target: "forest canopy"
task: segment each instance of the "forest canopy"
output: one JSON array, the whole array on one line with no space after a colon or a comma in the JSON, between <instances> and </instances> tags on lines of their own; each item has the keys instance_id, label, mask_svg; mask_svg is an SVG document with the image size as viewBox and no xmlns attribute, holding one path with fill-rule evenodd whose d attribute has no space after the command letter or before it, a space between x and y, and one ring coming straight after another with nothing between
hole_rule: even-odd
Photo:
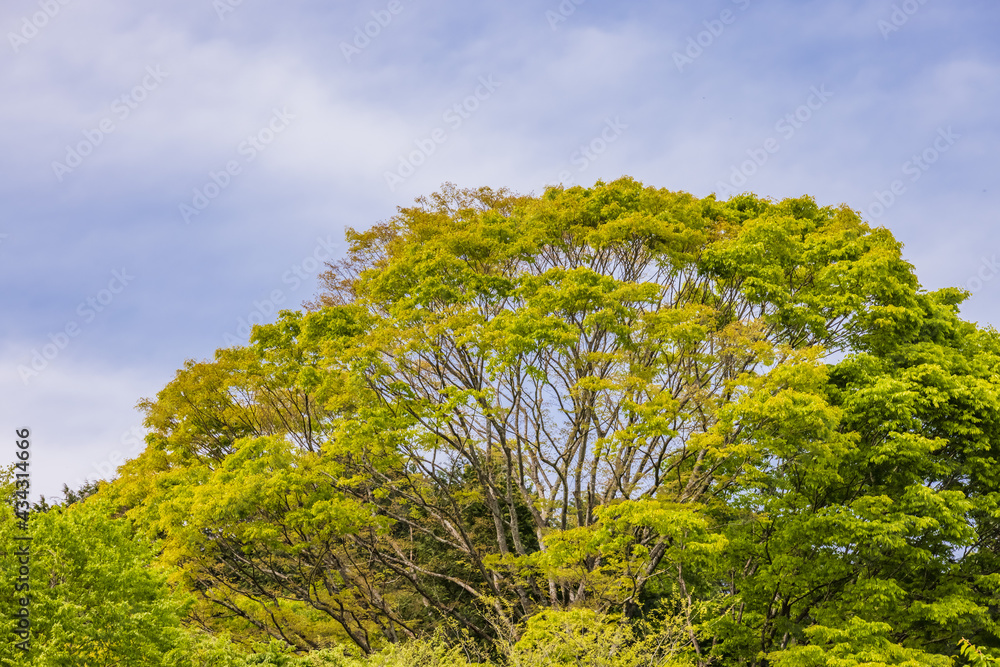
<instances>
[{"instance_id":1,"label":"forest canopy","mask_svg":"<svg viewBox=\"0 0 1000 667\"><path fill-rule=\"evenodd\" d=\"M151 637L178 646L169 664L235 664L243 652L265 652L273 664L382 664L753 665L757 666L986 664L998 653L1000 609L1000 336L959 318L963 289L925 291L889 230L870 227L848 206L821 207L810 197L774 201L746 193L725 201L655 188L624 178L590 187L549 187L541 196L447 186L364 231L348 230L348 255L330 265L314 303L254 329L248 345L217 350L213 360L189 361L157 396L140 403L149 431L146 449L93 497L52 512L49 523L97 512L109 544L128 539L164 576L143 584L163 599L149 603L171 628Z\"/></svg>"}]
</instances>

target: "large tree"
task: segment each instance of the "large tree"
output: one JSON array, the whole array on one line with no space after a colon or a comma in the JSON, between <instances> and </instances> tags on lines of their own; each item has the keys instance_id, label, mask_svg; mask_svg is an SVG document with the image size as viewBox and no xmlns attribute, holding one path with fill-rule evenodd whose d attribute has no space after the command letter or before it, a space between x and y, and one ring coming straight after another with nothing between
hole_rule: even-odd
<instances>
[{"instance_id":1,"label":"large tree","mask_svg":"<svg viewBox=\"0 0 1000 667\"><path fill-rule=\"evenodd\" d=\"M697 661L754 664L821 659L799 648L867 640L907 658L952 652L962 633L988 642L996 623L998 470L998 336L958 320L959 290L924 293L889 231L869 228L849 207L818 207L810 197L773 202L745 194L725 202L646 187L628 178L590 188L550 188L540 197L448 187L364 232L349 231L350 253L324 276L325 290L308 313L284 312L276 324L256 328L249 347L219 351L215 362L188 365L146 410L152 433L146 453L125 467L114 493L135 519L166 539L166 554L205 601L202 622L270 634L304 650L348 638L365 650L426 631L442 619L484 641L516 630L518 622L544 609L582 607L634 617L655 612L683 625Z\"/></svg>"}]
</instances>

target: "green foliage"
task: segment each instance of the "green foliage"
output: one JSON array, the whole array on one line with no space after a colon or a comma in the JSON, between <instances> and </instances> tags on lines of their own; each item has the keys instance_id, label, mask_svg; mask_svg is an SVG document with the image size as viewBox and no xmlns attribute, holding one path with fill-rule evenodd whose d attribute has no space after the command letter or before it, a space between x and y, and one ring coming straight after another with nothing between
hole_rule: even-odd
<instances>
[{"instance_id":1,"label":"green foliage","mask_svg":"<svg viewBox=\"0 0 1000 667\"><path fill-rule=\"evenodd\" d=\"M880 667L892 665L911 667L950 667L953 661L946 656L929 654L916 649L906 648L888 639L892 628L885 623L870 623L854 618L842 630L815 625L806 631L811 644L777 652L769 656L776 667L861 667Z\"/></svg>"},{"instance_id":2,"label":"green foliage","mask_svg":"<svg viewBox=\"0 0 1000 667\"><path fill-rule=\"evenodd\" d=\"M688 638L682 628L674 624L664 624L655 629L646 624L636 626L619 617L602 615L586 608L563 611L546 610L530 618L519 641L509 651L506 658L510 667L527 667L537 665L566 665L596 667L681 667L692 664Z\"/></svg>"},{"instance_id":3,"label":"green foliage","mask_svg":"<svg viewBox=\"0 0 1000 667\"><path fill-rule=\"evenodd\" d=\"M174 653L177 667L361 667L411 667L417 665L424 667L488 667L487 663L469 662L462 646L450 646L440 638L418 639L390 646L365 658L342 646L296 655L280 642L254 646L252 652L245 652L236 648L224 638L220 640L208 637L189 637L185 645Z\"/></svg>"},{"instance_id":4,"label":"green foliage","mask_svg":"<svg viewBox=\"0 0 1000 667\"><path fill-rule=\"evenodd\" d=\"M166 584L166 576L153 565L155 552L149 543L137 537L124 519L111 519L108 503L89 502L33 514L29 522L30 591L16 591L19 558L15 554L26 542L13 539L23 535L9 505L0 506L0 553L4 642L0 643L0 662L6 665L32 665L38 667L69 665L172 665L164 656L182 640L181 619L188 605L184 598L173 595ZM21 651L11 640L20 598L30 597L31 651ZM10 475L4 478L3 489L12 489Z\"/></svg>"},{"instance_id":5,"label":"green foliage","mask_svg":"<svg viewBox=\"0 0 1000 667\"><path fill-rule=\"evenodd\" d=\"M923 291L889 231L870 227L847 207L819 207L810 197L773 201L746 194L725 202L647 187L627 178L524 197L504 191L443 189L364 232L349 231L350 253L324 276L326 290L307 313L283 311L276 323L255 328L249 345L218 351L213 361L189 362L154 400L145 401L148 448L97 496L127 516L139 534L158 543L176 585L196 598L188 617L214 636L225 636L269 665L311 660L451 664L490 658L507 664L944 665L958 657L961 637L989 649L997 644L1000 578L1000 335L958 319L961 290ZM207 637L188 634L190 655L230 650Z\"/></svg>"},{"instance_id":6,"label":"green foliage","mask_svg":"<svg viewBox=\"0 0 1000 667\"><path fill-rule=\"evenodd\" d=\"M971 665L978 667L986 667L1000 662L1000 659L985 652L980 648L976 646L963 637L959 643L961 656Z\"/></svg>"}]
</instances>

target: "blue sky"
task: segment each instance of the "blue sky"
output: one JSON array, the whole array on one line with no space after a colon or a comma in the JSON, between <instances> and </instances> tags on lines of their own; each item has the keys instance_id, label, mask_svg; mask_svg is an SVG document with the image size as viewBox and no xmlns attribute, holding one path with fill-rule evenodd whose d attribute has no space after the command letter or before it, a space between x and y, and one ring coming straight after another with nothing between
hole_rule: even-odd
<instances>
[{"instance_id":1,"label":"blue sky","mask_svg":"<svg viewBox=\"0 0 1000 667\"><path fill-rule=\"evenodd\" d=\"M846 204L896 234L927 290L955 284L974 291L962 314L987 326L1000 324L1000 186L996 161L1000 151L1000 3L922 0L662 2L386 0L346 3L245 0L7 0L0 8L0 286L0 430L33 429L33 495L58 496L62 485L105 476L142 446L138 399L154 396L186 359L209 359L216 348L246 339L245 326L314 297L321 261L344 252L344 227L366 228L449 180L465 188L486 185L537 194L556 182L587 184L628 174L650 185L704 195L748 191L774 198L811 194L822 204Z\"/></svg>"}]
</instances>

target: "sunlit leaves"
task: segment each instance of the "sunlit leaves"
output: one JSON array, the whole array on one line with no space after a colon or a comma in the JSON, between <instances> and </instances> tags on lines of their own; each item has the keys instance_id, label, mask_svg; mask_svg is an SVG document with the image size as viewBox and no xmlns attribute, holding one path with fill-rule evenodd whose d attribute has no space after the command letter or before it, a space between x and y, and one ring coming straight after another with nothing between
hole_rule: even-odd
<instances>
[{"instance_id":1,"label":"sunlit leaves","mask_svg":"<svg viewBox=\"0 0 1000 667\"><path fill-rule=\"evenodd\" d=\"M448 624L486 646L519 627L555 661L580 657L552 649L557 637L594 656L594 636L638 647L641 637L580 628L620 613L631 622L655 610L677 624L699 665L940 664L964 632L982 644L995 629L1000 558L1000 338L957 318L960 290L923 291L889 231L870 227L847 207L822 207L809 197L772 201L746 194L724 202L653 188L626 178L589 187L550 188L538 197L449 186L363 232L350 231L348 256L323 276L327 290L308 313L283 312L276 323L255 328L250 346L219 351L212 362L189 363L146 409L150 434L146 453L126 466L110 495L147 534L163 538L163 559L184 568L181 580L208 601L196 611L243 637L274 636L304 651L330 641L351 641L364 651Z\"/></svg>"}]
</instances>

